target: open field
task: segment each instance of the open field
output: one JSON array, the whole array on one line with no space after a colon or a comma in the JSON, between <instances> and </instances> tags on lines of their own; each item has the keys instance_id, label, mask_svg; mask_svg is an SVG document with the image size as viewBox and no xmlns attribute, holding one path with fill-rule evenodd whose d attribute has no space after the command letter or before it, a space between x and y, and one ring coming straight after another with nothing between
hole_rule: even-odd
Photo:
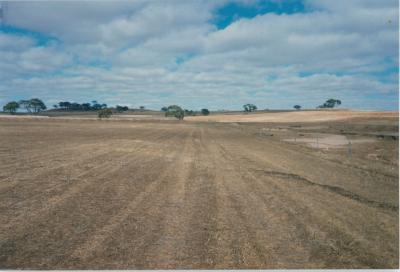
<instances>
[{"instance_id":1,"label":"open field","mask_svg":"<svg viewBox=\"0 0 400 272\"><path fill-rule=\"evenodd\" d=\"M399 268L399 248L398 117L377 115L352 119L340 118L326 122L309 122L291 118L291 122L265 123L238 123L158 121L88 120L53 118L0 118L0 268L50 269L71 268L77 269L234 268ZM344 138L352 141L350 154ZM187 118L195 121L215 116ZM315 145L309 143L318 138L324 140Z\"/></svg>"},{"instance_id":2,"label":"open field","mask_svg":"<svg viewBox=\"0 0 400 272\"><path fill-rule=\"evenodd\" d=\"M303 122L321 122L328 121L345 120L357 118L398 118L398 112L380 112L362 111L340 110L318 110L312 111L308 110L306 111L268 112L257 112L245 114L241 113L231 114L218 114L207 116L203 116L187 117L186 120L201 121L228 122Z\"/></svg>"},{"instance_id":3,"label":"open field","mask_svg":"<svg viewBox=\"0 0 400 272\"><path fill-rule=\"evenodd\" d=\"M215 112L208 116L204 116L199 113L195 116L186 116L185 121L203 122L244 123L298 123L321 122L362 119L361 120L369 119L390 120L398 120L399 112L382 111L384 112L366 111L338 110L325 110L303 110L299 111L283 110L259 111L247 113L237 111ZM46 111L35 115L29 115L22 113L15 115L0 113L0 118L15 118L30 119L34 118L39 119L48 118L69 119L98 119L97 111L76 112L54 111ZM176 119L172 117L165 117L165 112L146 110L144 111L129 111L121 113L114 113L110 119L115 120L154 120L161 121Z\"/></svg>"}]
</instances>

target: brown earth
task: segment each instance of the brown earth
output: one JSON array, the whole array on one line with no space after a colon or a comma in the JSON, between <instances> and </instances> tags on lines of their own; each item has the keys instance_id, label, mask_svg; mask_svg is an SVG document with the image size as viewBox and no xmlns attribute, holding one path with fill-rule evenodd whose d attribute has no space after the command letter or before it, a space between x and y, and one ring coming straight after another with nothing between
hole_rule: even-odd
<instances>
[{"instance_id":1,"label":"brown earth","mask_svg":"<svg viewBox=\"0 0 400 272\"><path fill-rule=\"evenodd\" d=\"M385 112L363 111L341 110L317 110L313 111L299 111L277 112L257 112L246 114L241 113L235 114L218 114L206 116L200 116L186 117L186 120L197 121L229 122L302 122L300 123L309 122L320 122L352 119L357 118L398 118L399 114L398 112Z\"/></svg>"},{"instance_id":2,"label":"brown earth","mask_svg":"<svg viewBox=\"0 0 400 272\"><path fill-rule=\"evenodd\" d=\"M71 269L245 268L399 268L398 137L388 137L386 131L398 131L397 119L350 124L345 122L314 124L310 126L276 126L265 124L234 124L175 122L149 122L43 119L22 119L2 118L0 122L0 268L45 269ZM351 158L345 150L320 150L298 143L284 142L284 138L296 134L299 138L306 131L310 133L323 130L332 133L347 133L352 136L374 137L375 142L355 144Z\"/></svg>"}]
</instances>

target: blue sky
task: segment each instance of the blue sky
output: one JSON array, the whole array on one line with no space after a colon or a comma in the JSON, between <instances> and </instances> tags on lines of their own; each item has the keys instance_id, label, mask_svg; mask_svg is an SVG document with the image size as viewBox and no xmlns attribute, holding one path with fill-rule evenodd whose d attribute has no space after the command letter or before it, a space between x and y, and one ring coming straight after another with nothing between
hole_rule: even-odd
<instances>
[{"instance_id":1,"label":"blue sky","mask_svg":"<svg viewBox=\"0 0 400 272\"><path fill-rule=\"evenodd\" d=\"M341 99L343 108L378 110L398 110L398 35L398 1L360 0L338 1L329 0L283 1L278 0L162 1L152 1L18 2L1 2L4 16L0 28L0 107L9 101L37 97L41 98L50 106L60 101L86 102L96 100L110 105L123 104L133 107L144 106L157 109L170 104L178 104L191 109L241 109L244 103L254 103L261 109L292 108L296 103L306 108L315 108L329 98Z\"/></svg>"}]
</instances>

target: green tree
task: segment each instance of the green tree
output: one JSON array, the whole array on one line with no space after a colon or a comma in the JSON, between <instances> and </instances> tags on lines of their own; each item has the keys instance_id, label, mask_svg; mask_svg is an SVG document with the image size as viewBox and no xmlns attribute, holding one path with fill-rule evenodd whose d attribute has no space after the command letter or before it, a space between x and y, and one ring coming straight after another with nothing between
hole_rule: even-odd
<instances>
[{"instance_id":1,"label":"green tree","mask_svg":"<svg viewBox=\"0 0 400 272\"><path fill-rule=\"evenodd\" d=\"M27 100L23 100L19 101L19 105L24 108L30 113L37 113L43 110L47 110L45 109L47 108L43 101L37 98L32 98L34 99Z\"/></svg>"},{"instance_id":2,"label":"green tree","mask_svg":"<svg viewBox=\"0 0 400 272\"><path fill-rule=\"evenodd\" d=\"M45 109L47 108L43 101L37 98L34 98L29 100L30 104L30 108L32 109L34 113L37 113L43 110L47 110Z\"/></svg>"},{"instance_id":3,"label":"green tree","mask_svg":"<svg viewBox=\"0 0 400 272\"><path fill-rule=\"evenodd\" d=\"M167 109L166 113L165 111L165 116L168 117L174 117L180 120L183 120L185 115L185 114L184 110L180 107L176 105L170 105Z\"/></svg>"},{"instance_id":4,"label":"green tree","mask_svg":"<svg viewBox=\"0 0 400 272\"><path fill-rule=\"evenodd\" d=\"M196 115L194 111L193 110L189 110L185 109L184 111L184 115L187 116L195 116Z\"/></svg>"},{"instance_id":5,"label":"green tree","mask_svg":"<svg viewBox=\"0 0 400 272\"><path fill-rule=\"evenodd\" d=\"M11 101L13 102L9 102L4 106L3 107L3 111L8 112L11 114L14 114L17 110L19 107L19 103L15 101Z\"/></svg>"},{"instance_id":6,"label":"green tree","mask_svg":"<svg viewBox=\"0 0 400 272\"><path fill-rule=\"evenodd\" d=\"M302 107L299 105L295 105L293 108L297 109L295 110L300 110Z\"/></svg>"},{"instance_id":7,"label":"green tree","mask_svg":"<svg viewBox=\"0 0 400 272\"><path fill-rule=\"evenodd\" d=\"M92 107L91 105L92 110L100 110L102 109L102 105L97 102L98 101L93 100L92 103Z\"/></svg>"},{"instance_id":8,"label":"green tree","mask_svg":"<svg viewBox=\"0 0 400 272\"><path fill-rule=\"evenodd\" d=\"M21 107L23 108L30 113L31 111L30 104L30 100L21 100L18 102L20 106Z\"/></svg>"},{"instance_id":9,"label":"green tree","mask_svg":"<svg viewBox=\"0 0 400 272\"><path fill-rule=\"evenodd\" d=\"M202 110L201 108L201 112L203 115L207 115L206 116L210 114L210 111L208 109L204 108Z\"/></svg>"},{"instance_id":10,"label":"green tree","mask_svg":"<svg viewBox=\"0 0 400 272\"><path fill-rule=\"evenodd\" d=\"M167 107L163 107L162 106L161 111L165 112L169 109Z\"/></svg>"},{"instance_id":11,"label":"green tree","mask_svg":"<svg viewBox=\"0 0 400 272\"><path fill-rule=\"evenodd\" d=\"M110 118L112 115L112 110L110 109L102 109L98 111L98 117L101 118Z\"/></svg>"},{"instance_id":12,"label":"green tree","mask_svg":"<svg viewBox=\"0 0 400 272\"><path fill-rule=\"evenodd\" d=\"M122 112L129 110L130 109L126 106L122 106L118 105L116 107L117 112L121 113Z\"/></svg>"},{"instance_id":13,"label":"green tree","mask_svg":"<svg viewBox=\"0 0 400 272\"><path fill-rule=\"evenodd\" d=\"M83 111L90 111L91 109L91 104L89 103L84 103L80 105L82 106L81 107Z\"/></svg>"},{"instance_id":14,"label":"green tree","mask_svg":"<svg viewBox=\"0 0 400 272\"><path fill-rule=\"evenodd\" d=\"M328 99L323 105L318 106L318 108L335 108L333 107L341 105L341 100L330 98L332 99Z\"/></svg>"},{"instance_id":15,"label":"green tree","mask_svg":"<svg viewBox=\"0 0 400 272\"><path fill-rule=\"evenodd\" d=\"M253 104L245 104L244 106L243 104L244 111L247 112L252 112L256 110L257 110L257 106L256 106Z\"/></svg>"}]
</instances>

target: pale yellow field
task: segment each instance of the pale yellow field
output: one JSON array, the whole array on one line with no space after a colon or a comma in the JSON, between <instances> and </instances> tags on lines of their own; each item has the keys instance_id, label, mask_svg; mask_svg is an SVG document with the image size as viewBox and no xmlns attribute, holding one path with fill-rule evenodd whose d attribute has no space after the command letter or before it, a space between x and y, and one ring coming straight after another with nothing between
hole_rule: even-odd
<instances>
[{"instance_id":1,"label":"pale yellow field","mask_svg":"<svg viewBox=\"0 0 400 272\"><path fill-rule=\"evenodd\" d=\"M360 111L350 111L346 110L336 111L338 110L330 111L303 111L281 112L269 112L245 114L218 114L207 116L197 116L185 117L185 120L196 121L228 122L272 122L276 123L281 122L315 122L328 121L345 120L355 118L371 118L390 117L397 118L400 114L397 112L382 112Z\"/></svg>"}]
</instances>

